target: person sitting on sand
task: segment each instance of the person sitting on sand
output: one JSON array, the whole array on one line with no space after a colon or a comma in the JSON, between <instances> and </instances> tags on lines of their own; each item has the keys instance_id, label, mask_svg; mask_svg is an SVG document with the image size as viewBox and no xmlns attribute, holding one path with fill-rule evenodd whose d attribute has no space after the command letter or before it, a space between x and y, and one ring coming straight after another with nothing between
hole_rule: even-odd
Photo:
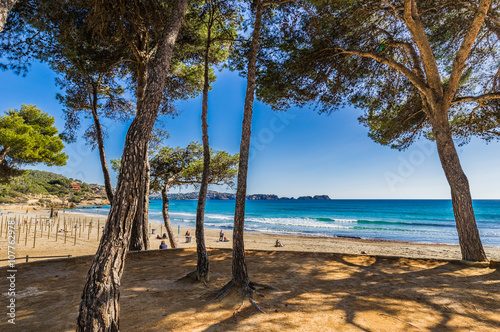
<instances>
[{"instance_id":1,"label":"person sitting on sand","mask_svg":"<svg viewBox=\"0 0 500 332\"><path fill-rule=\"evenodd\" d=\"M168 248L165 242L166 241L161 241L161 243L159 247L159 249L166 249Z\"/></svg>"},{"instance_id":2,"label":"person sitting on sand","mask_svg":"<svg viewBox=\"0 0 500 332\"><path fill-rule=\"evenodd\" d=\"M229 242L229 239L228 241L227 237L224 236L223 242Z\"/></svg>"},{"instance_id":3,"label":"person sitting on sand","mask_svg":"<svg viewBox=\"0 0 500 332\"><path fill-rule=\"evenodd\" d=\"M224 240L224 233L222 229L220 232L219 238L219 242L223 242Z\"/></svg>"},{"instance_id":4,"label":"person sitting on sand","mask_svg":"<svg viewBox=\"0 0 500 332\"><path fill-rule=\"evenodd\" d=\"M284 247L284 243L283 245L279 240L280 239L277 239L275 245L275 247Z\"/></svg>"},{"instance_id":5,"label":"person sitting on sand","mask_svg":"<svg viewBox=\"0 0 500 332\"><path fill-rule=\"evenodd\" d=\"M190 232L188 231L186 231L185 236L190 236Z\"/></svg>"},{"instance_id":6,"label":"person sitting on sand","mask_svg":"<svg viewBox=\"0 0 500 332\"><path fill-rule=\"evenodd\" d=\"M165 239L167 239L167 234L165 233L164 232L162 238Z\"/></svg>"},{"instance_id":7,"label":"person sitting on sand","mask_svg":"<svg viewBox=\"0 0 500 332\"><path fill-rule=\"evenodd\" d=\"M156 238L157 239L161 239L160 235L158 234Z\"/></svg>"}]
</instances>

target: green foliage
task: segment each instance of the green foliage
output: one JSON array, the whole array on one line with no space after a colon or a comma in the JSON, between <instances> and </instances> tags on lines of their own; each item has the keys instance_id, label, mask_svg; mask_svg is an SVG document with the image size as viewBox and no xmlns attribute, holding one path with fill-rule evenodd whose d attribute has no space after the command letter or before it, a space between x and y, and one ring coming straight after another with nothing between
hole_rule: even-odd
<instances>
[{"instance_id":1,"label":"green foliage","mask_svg":"<svg viewBox=\"0 0 500 332\"><path fill-rule=\"evenodd\" d=\"M11 201L15 198L19 199L24 195L35 195L39 194L46 195L55 195L59 197L63 197L70 194L87 198L95 194L89 185L80 181L80 191L75 191L71 190L73 182L77 182L61 175L45 171L31 170L26 170L23 175L12 179L9 184L0 185L0 198L7 198Z\"/></svg>"},{"instance_id":2,"label":"green foliage","mask_svg":"<svg viewBox=\"0 0 500 332\"><path fill-rule=\"evenodd\" d=\"M349 104L367 111L359 120L370 129L369 136L379 143L399 149L406 148L422 135L431 138L430 105L421 92L428 84L429 76L434 75L422 60L420 45L405 20L403 10L404 1L381 1L377 0L349 1L310 0L302 2L303 6L292 5L280 7L273 20L268 21L264 30L257 83L257 97L277 109L286 109L292 105L304 106L313 104L319 112L331 112ZM483 25L467 59L465 69L461 75L448 112L448 117L455 136L465 141L475 135L487 140L500 138L500 116L498 99L500 95L497 52L499 41L496 32L500 31L495 24L500 2L495 0L486 23ZM437 65L437 69L443 91L447 89L455 58L476 13L477 3L457 2L441 0L416 1L423 28ZM415 76L424 83L419 86L411 75ZM483 100L476 96L487 96Z\"/></svg>"},{"instance_id":3,"label":"green foliage","mask_svg":"<svg viewBox=\"0 0 500 332\"><path fill-rule=\"evenodd\" d=\"M171 187L187 185L195 185L200 184L203 170L203 149L201 144L196 142L192 142L185 148L175 147L164 147L154 154L150 160L151 172L151 190L157 192L162 190L164 186ZM211 156L209 184L234 186L234 179L237 174L237 170L239 159L238 154L232 155L224 151L211 151Z\"/></svg>"},{"instance_id":4,"label":"green foliage","mask_svg":"<svg viewBox=\"0 0 500 332\"><path fill-rule=\"evenodd\" d=\"M32 105L22 105L20 110L14 109L9 109L4 116L0 117L0 162L4 167L0 176L3 180L7 180L11 177L12 169L17 170L18 166L25 164L32 164L43 163L49 166L61 166L66 164L67 156L62 150L64 146L61 138L57 135L58 131L54 124L56 119Z\"/></svg>"}]
</instances>

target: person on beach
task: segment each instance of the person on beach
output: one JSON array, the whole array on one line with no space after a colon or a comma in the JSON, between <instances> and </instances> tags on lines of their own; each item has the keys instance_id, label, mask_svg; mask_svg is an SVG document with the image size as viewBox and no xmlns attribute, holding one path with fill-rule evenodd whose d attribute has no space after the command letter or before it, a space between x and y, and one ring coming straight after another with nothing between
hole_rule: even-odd
<instances>
[{"instance_id":1,"label":"person on beach","mask_svg":"<svg viewBox=\"0 0 500 332\"><path fill-rule=\"evenodd\" d=\"M186 231L185 236L190 236L190 232L188 231Z\"/></svg>"},{"instance_id":2,"label":"person on beach","mask_svg":"<svg viewBox=\"0 0 500 332\"><path fill-rule=\"evenodd\" d=\"M284 247L284 243L283 245L279 240L280 239L277 239L275 245L275 247Z\"/></svg>"},{"instance_id":3,"label":"person on beach","mask_svg":"<svg viewBox=\"0 0 500 332\"><path fill-rule=\"evenodd\" d=\"M165 233L164 232L162 238L165 239L167 239L167 234Z\"/></svg>"},{"instance_id":4,"label":"person on beach","mask_svg":"<svg viewBox=\"0 0 500 332\"><path fill-rule=\"evenodd\" d=\"M159 249L166 249L168 248L165 242L166 241L161 241L161 243L159 247Z\"/></svg>"},{"instance_id":5,"label":"person on beach","mask_svg":"<svg viewBox=\"0 0 500 332\"><path fill-rule=\"evenodd\" d=\"M224 234L222 229L220 232L219 238L219 242L223 242L224 240Z\"/></svg>"},{"instance_id":6,"label":"person on beach","mask_svg":"<svg viewBox=\"0 0 500 332\"><path fill-rule=\"evenodd\" d=\"M229 239L228 241L227 237L224 236L223 242L229 242Z\"/></svg>"}]
</instances>

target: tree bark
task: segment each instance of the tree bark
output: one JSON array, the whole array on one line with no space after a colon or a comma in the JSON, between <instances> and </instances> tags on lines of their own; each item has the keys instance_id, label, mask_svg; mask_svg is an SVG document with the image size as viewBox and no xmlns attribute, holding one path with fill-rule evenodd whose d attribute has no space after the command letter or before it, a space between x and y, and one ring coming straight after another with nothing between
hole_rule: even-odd
<instances>
[{"instance_id":1,"label":"tree bark","mask_svg":"<svg viewBox=\"0 0 500 332\"><path fill-rule=\"evenodd\" d=\"M123 271L133 221L137 208L139 195L142 189L140 181L146 167L147 147L151 132L156 119L177 36L187 8L188 0L178 0L174 2L170 21L161 35L155 61L150 68L146 93L147 98L143 101L127 133L120 172L113 202L99 247L92 263L83 292L77 322L77 331L119 331L119 291L120 281Z\"/></svg>"},{"instance_id":2,"label":"tree bark","mask_svg":"<svg viewBox=\"0 0 500 332\"><path fill-rule=\"evenodd\" d=\"M162 191L162 213L167 234L171 248L178 248L177 244L175 240L175 235L170 222L169 211L169 202L168 195L167 195L169 187L165 185Z\"/></svg>"},{"instance_id":3,"label":"tree bark","mask_svg":"<svg viewBox=\"0 0 500 332\"><path fill-rule=\"evenodd\" d=\"M109 171L105 154L105 150L103 140L103 136L102 129L97 111L97 103L98 95L97 88L95 85L93 88L92 113L93 119L96 132L96 139L98 144L98 148L101 166L103 172L105 188L108 199L111 205L113 199L113 193Z\"/></svg>"},{"instance_id":4,"label":"tree bark","mask_svg":"<svg viewBox=\"0 0 500 332\"><path fill-rule=\"evenodd\" d=\"M149 247L149 233L148 235L149 225L148 213L149 209L149 179L150 175L148 170L143 179L144 191L139 198L139 203L137 212L133 224L130 243L129 250L147 250ZM146 92L148 74L147 69L149 58L145 56L147 49L147 40L146 42L142 35L138 42L138 48L140 52L136 58L137 64L136 104L138 110L140 108ZM148 153L145 161L149 166L149 158Z\"/></svg>"},{"instance_id":5,"label":"tree bark","mask_svg":"<svg viewBox=\"0 0 500 332\"><path fill-rule=\"evenodd\" d=\"M240 153L236 200L234 221L233 244L232 275L232 280L236 286L247 287L249 282L244 246L244 227L246 190L251 131L252 118L255 87L256 63L261 29L263 8L261 0L257 0L254 29L252 35L252 40L250 48L247 72L247 85L244 108L244 114L242 126L242 136L240 146Z\"/></svg>"},{"instance_id":6,"label":"tree bark","mask_svg":"<svg viewBox=\"0 0 500 332\"><path fill-rule=\"evenodd\" d=\"M197 206L196 221L197 264L196 278L205 282L209 282L209 275L210 267L208 253L206 249L204 234L204 216L206 199L207 195L210 171L210 151L208 131L208 118L207 120L208 106L209 76L209 55L211 43L211 23L210 23L207 30L207 41L204 59L204 83L202 105L202 116L201 114L202 126L203 156L203 169Z\"/></svg>"},{"instance_id":7,"label":"tree bark","mask_svg":"<svg viewBox=\"0 0 500 332\"><path fill-rule=\"evenodd\" d=\"M146 165L144 173L141 179L141 185L144 189L141 193L136 214L133 223L129 248L129 250L149 250L149 223L148 215L149 209L149 182L150 177L149 162L149 158L147 157L145 161ZM146 154L148 157L148 152Z\"/></svg>"},{"instance_id":8,"label":"tree bark","mask_svg":"<svg viewBox=\"0 0 500 332\"><path fill-rule=\"evenodd\" d=\"M0 164L2 163L4 159L7 154L11 149L10 147L4 147L0 153Z\"/></svg>"},{"instance_id":9,"label":"tree bark","mask_svg":"<svg viewBox=\"0 0 500 332\"><path fill-rule=\"evenodd\" d=\"M0 34L3 30L3 28L7 20L9 12L11 11L15 4L18 0L0 0Z\"/></svg>"},{"instance_id":10,"label":"tree bark","mask_svg":"<svg viewBox=\"0 0 500 332\"><path fill-rule=\"evenodd\" d=\"M439 114L445 114L438 118L434 118L433 129L433 133L435 137L441 163L451 190L451 195L459 241L463 260L476 261L486 261L486 256L481 241L474 214L471 195L468 180L461 166L459 158L453 141L451 132L446 114L448 114L447 110L438 110Z\"/></svg>"}]
</instances>

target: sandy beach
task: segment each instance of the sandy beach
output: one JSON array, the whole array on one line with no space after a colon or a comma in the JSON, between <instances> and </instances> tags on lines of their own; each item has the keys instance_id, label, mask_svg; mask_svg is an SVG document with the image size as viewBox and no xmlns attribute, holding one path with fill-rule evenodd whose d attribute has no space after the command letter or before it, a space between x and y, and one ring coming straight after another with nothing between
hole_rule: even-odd
<instances>
[{"instance_id":1,"label":"sandy beach","mask_svg":"<svg viewBox=\"0 0 500 332\"><path fill-rule=\"evenodd\" d=\"M455 245L433 244L424 244L405 242L368 240L345 238L315 237L284 235L278 235L250 232L246 232L245 237L245 249L250 250L267 250L351 254L359 254L416 258L451 259L459 260L461 256L459 246ZM105 216L88 213L61 212L56 220L60 220L59 230L63 228L63 220L67 220L66 242L64 232L59 232L56 239L56 224L49 233L46 226L42 232L38 226L36 239L34 239L34 226L32 226L28 233L21 227L20 238L16 239L16 257L20 258L17 262L25 262L26 255L30 256L29 261L41 260L50 258L33 258L45 256L79 256L95 254L99 243L97 227L102 228L106 220ZM231 241L227 242L218 242L220 230L205 228L206 244L208 248L232 248L232 231L224 230L225 235ZM2 217L33 220L42 217L47 218L50 211L31 211L27 214L18 210L10 210L2 210ZM178 235L178 230L175 226L177 248L195 248L196 244L193 236L191 243L186 243L185 232L190 231L194 236L194 228L181 227ZM155 235L165 233L165 227L151 222L151 228L156 230L154 235L150 234L150 250L158 249L161 242ZM1 259L7 259L7 247L6 228L4 225L2 236L0 236ZM500 248L486 247L485 250L489 259L500 260ZM273 247L277 238L286 246L279 248ZM70 220L76 233L70 232ZM0 266L6 266L8 261L0 261ZM74 222L80 222L79 228L74 228ZM89 231L89 225L92 220L93 227Z\"/></svg>"},{"instance_id":2,"label":"sandy beach","mask_svg":"<svg viewBox=\"0 0 500 332\"><path fill-rule=\"evenodd\" d=\"M217 292L231 277L231 242L218 242L219 230L205 229L206 241L211 262L209 285L177 280L194 269L196 262L195 240L187 244L183 235L179 239L179 249L156 250L161 242L151 235L151 251L129 252L121 287L121 331L403 331L497 331L500 327L500 298L498 294L499 266L489 268L461 265L458 246L334 238L318 238L294 236L279 236L285 247L275 248L276 235L247 233L245 237L249 275L252 280L272 286L273 290L260 290L255 298L266 314L259 313L247 300L241 308L241 296L234 291L221 301L209 302ZM91 214L60 212L58 220L67 220L67 225L78 223L77 232L68 233L59 233L56 242L55 231L41 233L39 223L36 240L33 226L28 232L27 246L23 235L15 246L17 260L16 303L16 328L21 331L74 331L80 298L88 269L98 245L98 226L102 228L105 218ZM3 210L2 216L38 219L49 212L31 211L27 214ZM490 259L500 259L500 248L485 248ZM0 241L2 258L6 257L7 241L4 228ZM0 324L0 330L10 330L4 319ZM158 234L164 229L161 225L151 224ZM181 235L188 230L194 235L194 229L180 228ZM35 258L40 256L63 256L67 258ZM225 235L232 240L232 232L224 230ZM6 290L6 282L2 279L0 286ZM29 255L29 263L25 263L25 255ZM6 262L0 270L7 271ZM2 299L8 295L2 290ZM90 220L93 225L89 232Z\"/></svg>"}]
</instances>

